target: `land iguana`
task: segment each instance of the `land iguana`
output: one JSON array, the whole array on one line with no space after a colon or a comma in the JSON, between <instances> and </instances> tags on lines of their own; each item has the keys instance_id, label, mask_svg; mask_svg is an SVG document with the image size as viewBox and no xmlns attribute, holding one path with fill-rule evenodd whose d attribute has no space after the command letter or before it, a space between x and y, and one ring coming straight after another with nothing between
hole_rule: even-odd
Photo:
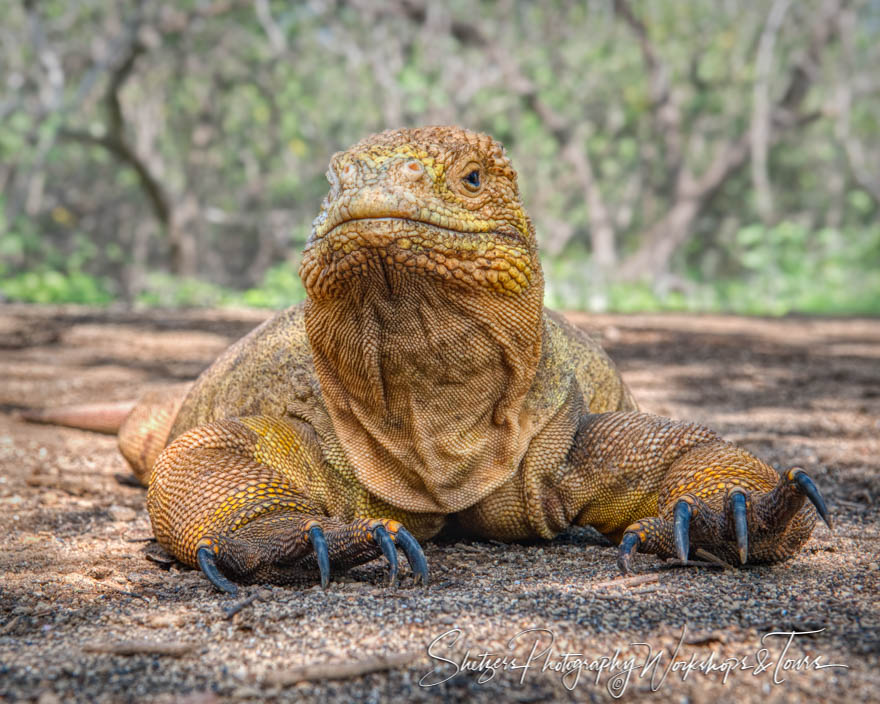
<instances>
[{"instance_id":1,"label":"land iguana","mask_svg":"<svg viewBox=\"0 0 880 704\"><path fill-rule=\"evenodd\" d=\"M327 175L330 187L303 253L299 272L309 299L280 313L231 346L188 390L146 396L129 412L119 431L119 448L147 489L147 506L157 542L183 563L199 567L218 589L234 594L238 583L317 580L325 587L331 575L384 555L393 584L398 576L397 548L405 554L417 581L428 582L428 567L420 544L448 526L463 534L504 541L553 537L571 526L592 526L618 544L618 566L627 574L634 551L685 560L699 547L727 561L767 563L792 557L810 536L818 514L830 525L827 509L813 481L798 467L782 474L705 427L641 413L615 367L595 341L543 306L543 280L533 225L520 200L516 174L502 146L490 137L452 126L385 131L333 156Z\"/></svg>"}]
</instances>

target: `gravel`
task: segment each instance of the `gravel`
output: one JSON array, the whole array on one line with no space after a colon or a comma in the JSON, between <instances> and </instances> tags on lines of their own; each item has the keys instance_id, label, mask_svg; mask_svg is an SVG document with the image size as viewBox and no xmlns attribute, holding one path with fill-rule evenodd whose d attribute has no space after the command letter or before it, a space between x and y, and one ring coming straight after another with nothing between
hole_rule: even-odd
<instances>
[{"instance_id":1,"label":"gravel","mask_svg":"<svg viewBox=\"0 0 880 704\"><path fill-rule=\"evenodd\" d=\"M213 592L201 575L170 560L151 541L143 491L115 479L127 470L110 436L21 423L14 414L20 407L131 398L143 390L193 377L229 343L265 317L257 311L135 311L0 305L0 525L6 538L0 561L0 700L203 703L225 701L594 701L662 699L693 702L762 701L880 701L880 615L877 506L880 447L880 321L861 319L753 319L713 316L571 316L601 337L646 411L705 422L781 468L800 464L816 479L833 513L834 534L821 525L799 556L781 565L733 570L676 565L637 555L633 565L643 580L620 581L613 548L592 530L574 530L554 541L509 545L447 537L425 546L433 583L426 589L414 587L408 574L392 592L379 561L354 570L328 587L248 587L235 599ZM658 660L652 689L650 667L625 674L627 658L642 666L649 646ZM711 657L716 668L724 662L754 669L706 672L694 668ZM540 652L553 636L552 653L523 667L538 635ZM795 636L783 657L787 636L762 636L793 631L812 633ZM594 671L617 652L616 671ZM672 661L691 664L691 669L663 672ZM753 668L765 646L764 672Z\"/></svg>"}]
</instances>

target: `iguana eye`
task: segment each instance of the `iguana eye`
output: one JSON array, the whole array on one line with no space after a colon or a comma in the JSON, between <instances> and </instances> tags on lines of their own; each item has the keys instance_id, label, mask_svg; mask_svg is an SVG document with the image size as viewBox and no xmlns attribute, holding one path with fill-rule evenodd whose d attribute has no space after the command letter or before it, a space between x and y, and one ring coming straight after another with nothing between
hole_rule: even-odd
<instances>
[{"instance_id":1,"label":"iguana eye","mask_svg":"<svg viewBox=\"0 0 880 704\"><path fill-rule=\"evenodd\" d=\"M481 185L481 178L479 169L473 169L462 179L466 187L470 190L475 192L479 190Z\"/></svg>"}]
</instances>

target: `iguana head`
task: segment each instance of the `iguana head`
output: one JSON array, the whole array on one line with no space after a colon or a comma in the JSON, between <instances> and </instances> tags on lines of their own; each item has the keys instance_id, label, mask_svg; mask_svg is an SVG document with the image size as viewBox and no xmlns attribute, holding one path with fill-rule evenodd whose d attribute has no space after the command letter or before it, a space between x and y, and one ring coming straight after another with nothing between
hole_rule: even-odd
<instances>
[{"instance_id":1,"label":"iguana head","mask_svg":"<svg viewBox=\"0 0 880 704\"><path fill-rule=\"evenodd\" d=\"M520 200L515 172L501 145L490 137L452 126L391 130L368 138L332 158L327 174L331 186L304 252L300 273L311 299L345 295L355 283L388 285L393 296L412 275L462 288L477 288L504 296L515 296L542 284L533 228Z\"/></svg>"},{"instance_id":2,"label":"iguana head","mask_svg":"<svg viewBox=\"0 0 880 704\"><path fill-rule=\"evenodd\" d=\"M532 226L521 204L514 171L501 146L490 137L454 127L391 130L366 139L333 158L327 175L331 185L304 252L300 273L309 297L305 307L305 324L324 404L332 420L333 434L361 483L376 495L406 510L449 513L469 506L508 479L516 469L539 423L526 402L542 354L543 282Z\"/></svg>"}]
</instances>

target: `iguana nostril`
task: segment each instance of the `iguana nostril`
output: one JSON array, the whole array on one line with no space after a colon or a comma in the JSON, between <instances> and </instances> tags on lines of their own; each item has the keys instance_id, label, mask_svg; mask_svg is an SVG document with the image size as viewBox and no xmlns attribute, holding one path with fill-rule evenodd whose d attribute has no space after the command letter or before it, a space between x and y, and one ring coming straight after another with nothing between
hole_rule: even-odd
<instances>
[{"instance_id":1,"label":"iguana nostril","mask_svg":"<svg viewBox=\"0 0 880 704\"><path fill-rule=\"evenodd\" d=\"M406 180L414 182L422 178L425 172L424 167L420 161L412 159L405 163L402 169L402 174Z\"/></svg>"}]
</instances>

